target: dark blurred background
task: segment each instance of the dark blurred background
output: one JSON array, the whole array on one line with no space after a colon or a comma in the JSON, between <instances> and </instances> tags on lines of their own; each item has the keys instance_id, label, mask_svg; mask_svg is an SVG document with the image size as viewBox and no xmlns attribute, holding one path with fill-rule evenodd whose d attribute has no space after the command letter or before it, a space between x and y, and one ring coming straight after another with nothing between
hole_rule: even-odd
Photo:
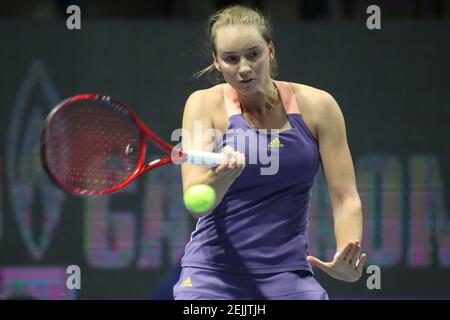
<instances>
[{"instance_id":1,"label":"dark blurred background","mask_svg":"<svg viewBox=\"0 0 450 320\"><path fill-rule=\"evenodd\" d=\"M274 37L280 69L277 79L307 84L330 92L340 104L346 120L348 138L355 166L359 191L363 201L365 223L364 248L368 256L367 266L379 266L381 273L380 289L371 289L371 269L365 269L361 281L352 284L336 281L317 270L319 280L333 299L355 299L450 298L450 150L448 124L450 120L450 0L411 0L381 1L349 0L161 1L18 0L0 1L0 298L73 299L171 299L171 288L179 274L179 262L195 223L183 207L179 166L168 166L147 174L120 193L98 198L81 198L63 193L49 182L40 164L40 134L45 116L60 100L79 93L92 92L110 95L129 104L158 135L169 141L173 130L180 127L184 103L191 92L211 86L207 79L194 80L193 74L210 63L210 53L206 52L204 26L209 15L223 6L238 3L259 7L271 16L274 27ZM328 260L334 253L331 207L323 175L318 174L314 188L311 207L310 242L312 254ZM74 4L81 8L81 30L70 30L66 27L67 7ZM68 290L66 268L75 264L81 269L81 290ZM369 30L366 25L368 5L378 5L381 11L381 29Z\"/></svg>"},{"instance_id":2,"label":"dark blurred background","mask_svg":"<svg viewBox=\"0 0 450 320\"><path fill-rule=\"evenodd\" d=\"M152 1L134 0L125 1L111 0L99 0L95 1L85 0L22 0L20 1L3 1L0 5L0 16L5 17L17 17L37 19L41 19L65 16L66 8L70 5L78 5L83 9L83 13L87 18L130 19L188 20L203 20L209 15L218 9L231 4L244 4L256 7L269 13L273 20L293 21L308 20L333 21L340 20L354 20L365 16L365 9L370 5L379 5L383 11L383 18L392 19L442 19L450 17L450 5L448 0L397 0L393 1L385 0L372 1L364 0L247 0L236 1L218 0L213 1L195 0L156 0Z\"/></svg>"}]
</instances>

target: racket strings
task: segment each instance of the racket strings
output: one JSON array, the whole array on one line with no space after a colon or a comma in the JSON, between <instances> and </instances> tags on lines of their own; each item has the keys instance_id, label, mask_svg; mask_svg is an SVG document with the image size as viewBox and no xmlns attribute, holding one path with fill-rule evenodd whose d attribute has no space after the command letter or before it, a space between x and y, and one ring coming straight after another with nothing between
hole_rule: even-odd
<instances>
[{"instance_id":1,"label":"racket strings","mask_svg":"<svg viewBox=\"0 0 450 320\"><path fill-rule=\"evenodd\" d=\"M47 159L55 177L70 189L103 190L111 188L127 179L137 166L140 152L140 131L130 116L101 101L82 100L78 103L62 108L55 116L46 133L47 153ZM130 149L132 145L133 153L126 151Z\"/></svg>"}]
</instances>

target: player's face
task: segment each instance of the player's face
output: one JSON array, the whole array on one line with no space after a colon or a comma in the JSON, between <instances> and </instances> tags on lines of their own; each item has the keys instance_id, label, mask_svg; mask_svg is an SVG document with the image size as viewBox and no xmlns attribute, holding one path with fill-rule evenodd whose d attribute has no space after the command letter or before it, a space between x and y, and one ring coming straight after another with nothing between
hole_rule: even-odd
<instances>
[{"instance_id":1,"label":"player's face","mask_svg":"<svg viewBox=\"0 0 450 320\"><path fill-rule=\"evenodd\" d=\"M214 58L216 68L221 71L224 77L225 81L239 91L245 94L252 94L261 90L270 78L270 59L273 59L274 51L273 44L268 45L264 39L256 26L242 25L232 25L222 27L216 30L216 39L215 43L216 49L216 54Z\"/></svg>"}]
</instances>

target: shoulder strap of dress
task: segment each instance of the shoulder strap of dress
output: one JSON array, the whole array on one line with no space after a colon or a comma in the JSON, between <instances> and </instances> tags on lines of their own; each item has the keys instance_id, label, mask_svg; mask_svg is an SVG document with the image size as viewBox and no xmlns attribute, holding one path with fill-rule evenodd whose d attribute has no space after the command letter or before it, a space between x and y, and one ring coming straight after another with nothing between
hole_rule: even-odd
<instances>
[{"instance_id":1,"label":"shoulder strap of dress","mask_svg":"<svg viewBox=\"0 0 450 320\"><path fill-rule=\"evenodd\" d=\"M280 81L274 81L275 84L278 90L283 104L285 108L287 114L300 114L299 109L294 92L291 86L288 82ZM234 88L227 83L223 85L224 100L227 113L229 117L236 114L240 114L241 110L237 94Z\"/></svg>"},{"instance_id":2,"label":"shoulder strap of dress","mask_svg":"<svg viewBox=\"0 0 450 320\"><path fill-rule=\"evenodd\" d=\"M236 114L240 114L241 112L240 104L238 98L237 94L234 88L233 88L227 83L226 82L223 86L223 90L225 106L228 116L229 117Z\"/></svg>"},{"instance_id":3,"label":"shoulder strap of dress","mask_svg":"<svg viewBox=\"0 0 450 320\"><path fill-rule=\"evenodd\" d=\"M300 114L299 108L297 102L293 89L289 83L288 82L280 81L274 81L275 84L278 90L283 104L285 108L287 114Z\"/></svg>"}]
</instances>

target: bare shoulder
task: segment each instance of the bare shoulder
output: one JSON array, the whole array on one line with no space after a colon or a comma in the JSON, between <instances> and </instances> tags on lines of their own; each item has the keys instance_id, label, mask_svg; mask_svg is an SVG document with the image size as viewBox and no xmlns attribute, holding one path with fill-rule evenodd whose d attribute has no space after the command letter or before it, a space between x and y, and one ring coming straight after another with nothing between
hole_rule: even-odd
<instances>
[{"instance_id":1,"label":"bare shoulder","mask_svg":"<svg viewBox=\"0 0 450 320\"><path fill-rule=\"evenodd\" d=\"M337 119L342 117L342 113L338 104L332 95L326 91L307 85L295 83L290 83L293 89L301 112L311 119L316 127L320 127L321 124L329 124L330 121L340 121Z\"/></svg>"},{"instance_id":2,"label":"bare shoulder","mask_svg":"<svg viewBox=\"0 0 450 320\"><path fill-rule=\"evenodd\" d=\"M223 91L224 84L220 84L206 89L195 91L189 98L185 108L185 112L186 118L195 119L200 119L210 122L212 127L224 132L228 126L228 117L226 112Z\"/></svg>"},{"instance_id":3,"label":"bare shoulder","mask_svg":"<svg viewBox=\"0 0 450 320\"><path fill-rule=\"evenodd\" d=\"M202 111L206 112L215 107L221 104L223 100L223 84L219 84L209 88L195 91L190 95L187 101L187 105L193 104L197 105Z\"/></svg>"},{"instance_id":4,"label":"bare shoulder","mask_svg":"<svg viewBox=\"0 0 450 320\"><path fill-rule=\"evenodd\" d=\"M315 112L326 111L330 108L337 104L333 96L329 93L327 91L310 86L302 84L294 83L290 83L294 90L295 95L299 102L299 107L302 108L302 106L308 108L312 108Z\"/></svg>"}]
</instances>

